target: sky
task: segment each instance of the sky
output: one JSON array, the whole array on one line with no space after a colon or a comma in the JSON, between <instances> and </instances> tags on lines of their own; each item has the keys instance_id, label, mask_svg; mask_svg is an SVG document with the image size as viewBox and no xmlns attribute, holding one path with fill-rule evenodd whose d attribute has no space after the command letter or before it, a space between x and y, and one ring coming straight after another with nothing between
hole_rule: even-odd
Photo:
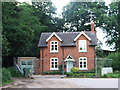
<instances>
[{"instance_id":1,"label":"sky","mask_svg":"<svg viewBox=\"0 0 120 90\"><path fill-rule=\"evenodd\" d=\"M110 48L113 48L113 46L109 47L105 45L107 44L105 43L107 39L105 38L104 37L108 34L104 33L103 32L101 29L97 28L96 31L97 29L97 36L98 40L100 40L101 41L103 45L100 47L104 50L113 50ZM63 6L64 6L69 3L70 0L63 0L65 1L61 0L51 0L56 7L57 8L56 13L59 15L57 16L61 15ZM105 0L106 4L107 5L111 3L111 0ZM32 0L18 0L18 1L23 2L26 1L24 2L29 2Z\"/></svg>"}]
</instances>

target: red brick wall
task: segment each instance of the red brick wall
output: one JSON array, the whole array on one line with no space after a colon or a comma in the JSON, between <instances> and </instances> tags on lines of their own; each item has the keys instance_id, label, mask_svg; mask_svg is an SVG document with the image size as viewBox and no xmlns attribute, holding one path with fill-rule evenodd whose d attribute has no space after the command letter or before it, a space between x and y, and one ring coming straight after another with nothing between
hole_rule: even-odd
<instances>
[{"instance_id":1,"label":"red brick wall","mask_svg":"<svg viewBox=\"0 0 120 90\"><path fill-rule=\"evenodd\" d=\"M75 43L76 43L76 47L64 47L64 58L66 58L68 54L71 54L76 60L74 64L76 67L79 67L79 58L82 57L87 57L87 64L88 70L93 69L94 67L94 63L95 51L95 47L91 47L89 46L90 44L89 40L83 35L81 35L77 40ZM45 71L51 71L50 68L50 58L58 58L59 60L59 65L62 64L62 57L63 51L62 47L60 47L61 42L54 36L48 41L48 47L45 48L41 48L40 51L40 72ZM87 52L78 52L78 40L87 40ZM50 53L50 41L51 41L53 40L58 41L58 47L59 45L58 50L60 52L56 53ZM43 64L42 66L42 62L43 60ZM43 58L44 60L41 59ZM43 65L43 70L42 68Z\"/></svg>"}]
</instances>

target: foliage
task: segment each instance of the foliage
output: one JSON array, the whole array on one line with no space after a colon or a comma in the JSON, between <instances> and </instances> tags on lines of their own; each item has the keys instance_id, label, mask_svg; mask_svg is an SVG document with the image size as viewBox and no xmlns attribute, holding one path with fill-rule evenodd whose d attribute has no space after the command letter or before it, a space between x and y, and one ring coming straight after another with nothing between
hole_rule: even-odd
<instances>
[{"instance_id":1,"label":"foliage","mask_svg":"<svg viewBox=\"0 0 120 90\"><path fill-rule=\"evenodd\" d=\"M2 8L3 6L2 15L3 13L2 18L3 25L2 23L3 28L2 37L2 42L3 49L2 47L3 55L4 56L39 56L39 48L37 47L39 39L39 36L41 32L46 30L47 26L45 24L41 24L43 20L39 20L43 18L42 17L40 18L34 15L35 12L38 12L34 9L37 9L33 6L25 3L9 2L2 2ZM46 20L48 18L49 16L46 16ZM39 11L42 12L44 13L44 11ZM49 20L51 20L50 18ZM34 53L33 51L34 49Z\"/></svg>"},{"instance_id":2,"label":"foliage","mask_svg":"<svg viewBox=\"0 0 120 90\"><path fill-rule=\"evenodd\" d=\"M100 77L107 78L120 78L120 73L109 73L107 74L106 74Z\"/></svg>"},{"instance_id":3,"label":"foliage","mask_svg":"<svg viewBox=\"0 0 120 90\"><path fill-rule=\"evenodd\" d=\"M120 56L120 52L114 52L116 53L112 53L108 55L108 58L112 59L112 68L115 70L119 70L120 72L120 61L119 60Z\"/></svg>"},{"instance_id":4,"label":"foliage","mask_svg":"<svg viewBox=\"0 0 120 90\"><path fill-rule=\"evenodd\" d=\"M62 71L62 65L63 64L59 65L59 71L63 72Z\"/></svg>"},{"instance_id":5,"label":"foliage","mask_svg":"<svg viewBox=\"0 0 120 90\"><path fill-rule=\"evenodd\" d=\"M52 72L44 72L41 74L46 75L62 75L62 72L60 71L54 71Z\"/></svg>"},{"instance_id":6,"label":"foliage","mask_svg":"<svg viewBox=\"0 0 120 90\"><path fill-rule=\"evenodd\" d=\"M72 67L71 70L71 72L75 73L79 72L79 68L75 67Z\"/></svg>"},{"instance_id":7,"label":"foliage","mask_svg":"<svg viewBox=\"0 0 120 90\"><path fill-rule=\"evenodd\" d=\"M2 82L2 86L9 84L13 82L13 80L9 80L5 82Z\"/></svg>"},{"instance_id":8,"label":"foliage","mask_svg":"<svg viewBox=\"0 0 120 90\"><path fill-rule=\"evenodd\" d=\"M100 2L71 2L65 6L64 6L62 14L64 21L64 26L62 27L66 28L65 31L79 31L83 30L88 31L90 30L90 26L84 26L84 24L90 22L92 18L94 20L96 27L98 27L104 30L107 34L106 39L107 37L107 41L106 42L108 46L114 45L116 47L112 48L115 49L119 51L120 45L120 37L119 39L120 33L120 21L119 23L120 19L120 1L116 2L112 2L109 6L106 6L104 1ZM98 50L98 55L102 56L102 52Z\"/></svg>"},{"instance_id":9,"label":"foliage","mask_svg":"<svg viewBox=\"0 0 120 90\"><path fill-rule=\"evenodd\" d=\"M113 2L109 5L108 14L108 15L105 19L104 24L104 28L103 26L104 31L108 32L107 33L107 37L106 35L107 39L106 43L110 46L113 45L116 46L113 48L119 51L120 49L119 50L120 46L120 37L119 39L120 33L120 21L119 23L120 19L120 1L118 2Z\"/></svg>"},{"instance_id":10,"label":"foliage","mask_svg":"<svg viewBox=\"0 0 120 90\"><path fill-rule=\"evenodd\" d=\"M45 32L55 32L56 30L55 26L56 28L56 23L54 22L56 22L54 17L52 17L56 15L55 10L56 12L56 10L55 6L51 3L53 2L32 2L33 8L34 6L34 12L35 10L34 15L38 17L41 23L42 24L46 26L48 26L42 31Z\"/></svg>"},{"instance_id":11,"label":"foliage","mask_svg":"<svg viewBox=\"0 0 120 90\"><path fill-rule=\"evenodd\" d=\"M9 70L5 68L2 68L2 82L6 82L11 80L11 74Z\"/></svg>"},{"instance_id":12,"label":"foliage","mask_svg":"<svg viewBox=\"0 0 120 90\"><path fill-rule=\"evenodd\" d=\"M74 73L72 72L67 72L66 75L68 77L70 77L74 75Z\"/></svg>"},{"instance_id":13,"label":"foliage","mask_svg":"<svg viewBox=\"0 0 120 90\"><path fill-rule=\"evenodd\" d=\"M101 27L103 22L105 21L103 20L106 16L104 15L107 14L106 9L109 7L105 6L105 2L104 1L102 2L70 2L68 5L64 6L62 16L63 14L63 17L65 20L66 25L68 25L67 30L68 31L79 31L83 30L81 31L85 30L88 31L90 30L90 26L86 26L86 28L84 25L85 23L90 22L91 14L91 12L94 16L94 20L96 24L97 28L99 26Z\"/></svg>"},{"instance_id":14,"label":"foliage","mask_svg":"<svg viewBox=\"0 0 120 90\"><path fill-rule=\"evenodd\" d=\"M8 67L10 68L7 68L11 74L12 77L22 77L22 74L19 72L13 67Z\"/></svg>"},{"instance_id":15,"label":"foliage","mask_svg":"<svg viewBox=\"0 0 120 90\"><path fill-rule=\"evenodd\" d=\"M95 73L91 73L87 72L83 73L76 73L78 74L71 72L67 72L66 75L68 77L74 78L87 77L95 77Z\"/></svg>"}]
</instances>

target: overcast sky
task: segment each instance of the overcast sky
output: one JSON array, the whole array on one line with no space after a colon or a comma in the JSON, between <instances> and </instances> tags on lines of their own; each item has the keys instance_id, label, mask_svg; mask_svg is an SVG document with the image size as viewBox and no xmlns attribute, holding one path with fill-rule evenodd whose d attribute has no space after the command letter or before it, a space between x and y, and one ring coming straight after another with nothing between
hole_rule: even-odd
<instances>
[{"instance_id":1,"label":"overcast sky","mask_svg":"<svg viewBox=\"0 0 120 90\"><path fill-rule=\"evenodd\" d=\"M96 31L97 29L97 38L101 41L103 45L102 44L102 49L107 50L112 50L110 49L114 46L109 47L105 45L107 44L105 43L107 39L103 38L106 36L106 33L103 33L103 31L97 28ZM59 15L61 14L63 6L64 6L68 3L69 3L70 0L63 0L65 1L61 0L50 0L53 2L57 9L56 13ZM111 3L111 0L105 0L106 4L107 5ZM24 2L22 1L28 2L32 1L30 0L19 0L17 1Z\"/></svg>"}]
</instances>

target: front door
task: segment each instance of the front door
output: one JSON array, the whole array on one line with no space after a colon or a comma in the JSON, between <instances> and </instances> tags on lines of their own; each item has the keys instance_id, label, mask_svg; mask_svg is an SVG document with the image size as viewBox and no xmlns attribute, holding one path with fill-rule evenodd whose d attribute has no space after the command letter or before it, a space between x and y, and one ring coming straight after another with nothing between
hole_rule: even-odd
<instances>
[{"instance_id":1,"label":"front door","mask_svg":"<svg viewBox=\"0 0 120 90\"><path fill-rule=\"evenodd\" d=\"M71 68L73 67L73 62L71 61L67 61L66 64L67 68L66 66L67 72L71 72Z\"/></svg>"}]
</instances>

